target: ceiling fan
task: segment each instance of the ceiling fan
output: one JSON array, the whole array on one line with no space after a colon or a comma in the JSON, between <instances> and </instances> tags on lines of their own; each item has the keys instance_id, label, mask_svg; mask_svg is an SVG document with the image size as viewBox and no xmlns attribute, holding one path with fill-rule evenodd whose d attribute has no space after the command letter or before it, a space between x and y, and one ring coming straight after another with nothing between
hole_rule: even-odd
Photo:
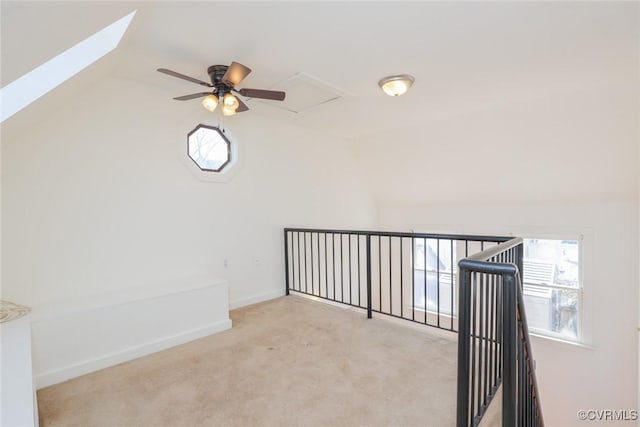
<instances>
[{"instance_id":1,"label":"ceiling fan","mask_svg":"<svg viewBox=\"0 0 640 427\"><path fill-rule=\"evenodd\" d=\"M232 62L230 66L222 65L213 65L206 69L212 83L206 82L168 69L162 68L157 69L157 71L168 75L192 82L212 89L211 91L203 92L180 96L172 99L183 101L204 97L202 104L206 109L213 112L216 108L221 99L222 101L222 111L224 115L230 115L249 110L246 104L233 94L235 93L246 97L282 101L285 99L285 92L269 90L244 88L240 89L235 88L251 71L251 69L237 62Z\"/></svg>"}]
</instances>

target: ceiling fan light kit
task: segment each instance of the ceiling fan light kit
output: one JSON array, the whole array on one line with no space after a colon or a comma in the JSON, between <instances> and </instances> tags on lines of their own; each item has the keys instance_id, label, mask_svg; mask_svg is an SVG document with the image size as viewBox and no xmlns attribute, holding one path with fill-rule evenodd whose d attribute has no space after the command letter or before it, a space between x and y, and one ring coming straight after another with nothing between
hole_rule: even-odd
<instances>
[{"instance_id":1,"label":"ceiling fan light kit","mask_svg":"<svg viewBox=\"0 0 640 427\"><path fill-rule=\"evenodd\" d=\"M238 90L236 87L251 71L251 69L237 62L232 62L230 66L222 65L215 65L208 67L207 72L209 75L211 83L206 82L174 71L163 68L157 69L157 71L165 74L195 83L212 89L210 92L202 92L173 98L176 100L184 101L204 97L202 104L205 109L212 112L216 109L221 99L222 103L222 111L223 115L228 116L241 112L249 110L248 106L231 92L233 92L246 97L282 101L286 96L285 92L268 90L243 88Z\"/></svg>"},{"instance_id":2,"label":"ceiling fan light kit","mask_svg":"<svg viewBox=\"0 0 640 427\"><path fill-rule=\"evenodd\" d=\"M237 111L238 110L226 105L225 104L222 108L223 115L226 116L231 116L236 114Z\"/></svg>"},{"instance_id":3,"label":"ceiling fan light kit","mask_svg":"<svg viewBox=\"0 0 640 427\"><path fill-rule=\"evenodd\" d=\"M223 102L224 106L235 111L239 106L239 102L237 98L233 95L230 93L226 93L223 98Z\"/></svg>"},{"instance_id":4,"label":"ceiling fan light kit","mask_svg":"<svg viewBox=\"0 0 640 427\"><path fill-rule=\"evenodd\" d=\"M211 112L213 112L216 108L218 104L218 99L215 95L211 94L207 95L202 101L202 104L204 108Z\"/></svg>"},{"instance_id":5,"label":"ceiling fan light kit","mask_svg":"<svg viewBox=\"0 0 640 427\"><path fill-rule=\"evenodd\" d=\"M398 96L402 95L407 92L414 82L415 80L413 76L406 74L399 75L389 76L382 79L378 83L380 87L387 95L392 96Z\"/></svg>"}]
</instances>

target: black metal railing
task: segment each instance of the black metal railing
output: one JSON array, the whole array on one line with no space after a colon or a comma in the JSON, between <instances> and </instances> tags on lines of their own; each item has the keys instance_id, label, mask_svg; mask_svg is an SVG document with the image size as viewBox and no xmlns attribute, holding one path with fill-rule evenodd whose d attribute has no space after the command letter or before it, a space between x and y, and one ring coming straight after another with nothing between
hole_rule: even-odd
<instances>
[{"instance_id":1,"label":"black metal railing","mask_svg":"<svg viewBox=\"0 0 640 427\"><path fill-rule=\"evenodd\" d=\"M503 427L543 426L540 402L524 306L520 274L522 270L523 242L520 237L486 250L459 261L460 281L459 301L457 427L477 426L500 386L503 386L502 415Z\"/></svg>"},{"instance_id":2,"label":"black metal railing","mask_svg":"<svg viewBox=\"0 0 640 427\"><path fill-rule=\"evenodd\" d=\"M433 234L401 232L335 230L286 228L284 232L286 293L292 291L364 309L370 318L374 312L452 331L458 331L458 305L457 264L460 259L507 241L508 237Z\"/></svg>"}]
</instances>

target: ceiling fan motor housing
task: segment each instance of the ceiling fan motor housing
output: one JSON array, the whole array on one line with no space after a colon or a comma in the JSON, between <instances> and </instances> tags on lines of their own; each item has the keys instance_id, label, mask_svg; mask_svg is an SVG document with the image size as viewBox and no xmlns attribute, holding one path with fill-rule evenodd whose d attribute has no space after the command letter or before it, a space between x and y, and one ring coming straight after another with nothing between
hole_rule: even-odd
<instances>
[{"instance_id":1,"label":"ceiling fan motor housing","mask_svg":"<svg viewBox=\"0 0 640 427\"><path fill-rule=\"evenodd\" d=\"M208 66L207 72L210 77L212 84L214 84L221 83L224 75L228 69L229 67L226 65L213 65L209 67Z\"/></svg>"},{"instance_id":2,"label":"ceiling fan motor housing","mask_svg":"<svg viewBox=\"0 0 640 427\"><path fill-rule=\"evenodd\" d=\"M229 67L225 65L213 65L207 68L207 72L210 77L212 83L217 90L215 91L220 95L224 94L224 92L228 91L227 86L222 80L222 79L226 72Z\"/></svg>"}]
</instances>

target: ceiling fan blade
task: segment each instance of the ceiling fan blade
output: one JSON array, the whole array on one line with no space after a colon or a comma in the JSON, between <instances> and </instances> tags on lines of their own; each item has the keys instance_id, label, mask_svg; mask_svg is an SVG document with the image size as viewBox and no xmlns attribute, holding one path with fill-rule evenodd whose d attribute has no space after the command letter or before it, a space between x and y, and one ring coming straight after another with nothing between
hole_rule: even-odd
<instances>
[{"instance_id":1,"label":"ceiling fan blade","mask_svg":"<svg viewBox=\"0 0 640 427\"><path fill-rule=\"evenodd\" d=\"M172 99L177 100L184 101L194 99L206 96L211 94L211 92L201 92L203 93L198 93L187 95L176 97Z\"/></svg>"},{"instance_id":2,"label":"ceiling fan blade","mask_svg":"<svg viewBox=\"0 0 640 427\"><path fill-rule=\"evenodd\" d=\"M236 113L244 112L245 111L249 110L249 108L243 101L236 97L238 99L239 105L237 109L236 108Z\"/></svg>"},{"instance_id":3,"label":"ceiling fan blade","mask_svg":"<svg viewBox=\"0 0 640 427\"><path fill-rule=\"evenodd\" d=\"M209 87L213 87L213 85L204 81L191 77L185 75L174 71L163 68L158 68L157 71L165 74L185 80L205 86Z\"/></svg>"},{"instance_id":4,"label":"ceiling fan blade","mask_svg":"<svg viewBox=\"0 0 640 427\"><path fill-rule=\"evenodd\" d=\"M222 82L229 85L233 87L239 84L251 71L251 69L241 64L236 62L232 62L222 78Z\"/></svg>"},{"instance_id":5,"label":"ceiling fan blade","mask_svg":"<svg viewBox=\"0 0 640 427\"><path fill-rule=\"evenodd\" d=\"M286 93L282 91L278 91L255 89L244 88L239 90L240 94L246 97L253 98L257 98L273 100L282 101L285 99Z\"/></svg>"}]
</instances>

